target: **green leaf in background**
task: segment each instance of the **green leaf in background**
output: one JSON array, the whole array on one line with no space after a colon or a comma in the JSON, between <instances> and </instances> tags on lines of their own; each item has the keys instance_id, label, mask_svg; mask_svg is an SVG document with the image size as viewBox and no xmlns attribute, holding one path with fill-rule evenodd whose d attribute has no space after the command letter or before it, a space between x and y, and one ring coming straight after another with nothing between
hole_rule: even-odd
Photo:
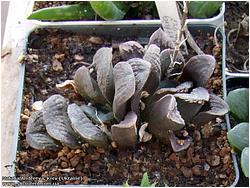
<instances>
[{"instance_id":1,"label":"green leaf in background","mask_svg":"<svg viewBox=\"0 0 250 188\"><path fill-rule=\"evenodd\" d=\"M56 21L75 20L85 20L94 19L95 16L95 12L94 12L89 4L83 4L85 5L80 4L77 4L73 5L67 5L56 7L44 8L36 11L31 14L27 19L31 19L47 21Z\"/></svg>"},{"instance_id":2,"label":"green leaf in background","mask_svg":"<svg viewBox=\"0 0 250 188\"><path fill-rule=\"evenodd\" d=\"M194 18L208 18L214 16L215 14L220 8L223 2L224 1L190 1L188 8L189 14Z\"/></svg>"},{"instance_id":3,"label":"green leaf in background","mask_svg":"<svg viewBox=\"0 0 250 188\"><path fill-rule=\"evenodd\" d=\"M91 6L96 13L102 18L106 20L118 20L123 19L128 9L128 7L126 3L125 2L121 2L103 1L90 1Z\"/></svg>"},{"instance_id":4,"label":"green leaf in background","mask_svg":"<svg viewBox=\"0 0 250 188\"><path fill-rule=\"evenodd\" d=\"M237 150L242 151L244 148L249 146L249 123L241 123L237 125L232 129L228 131L227 135L230 145L237 149Z\"/></svg>"},{"instance_id":5,"label":"green leaf in background","mask_svg":"<svg viewBox=\"0 0 250 188\"><path fill-rule=\"evenodd\" d=\"M143 175L143 177L141 181L140 187L155 187L156 183L150 184L149 178L147 173L146 171Z\"/></svg>"},{"instance_id":6,"label":"green leaf in background","mask_svg":"<svg viewBox=\"0 0 250 188\"><path fill-rule=\"evenodd\" d=\"M241 167L243 172L246 177L249 177L249 147L245 147L247 148L244 148L241 154Z\"/></svg>"},{"instance_id":7,"label":"green leaf in background","mask_svg":"<svg viewBox=\"0 0 250 188\"><path fill-rule=\"evenodd\" d=\"M229 93L226 99L226 101L228 104L232 115L238 123L243 122L248 122L249 120L249 89L247 88L239 88L241 89L237 89L230 92Z\"/></svg>"},{"instance_id":8,"label":"green leaf in background","mask_svg":"<svg viewBox=\"0 0 250 188\"><path fill-rule=\"evenodd\" d=\"M129 187L130 185L128 183L128 179L123 185L123 187Z\"/></svg>"}]
</instances>

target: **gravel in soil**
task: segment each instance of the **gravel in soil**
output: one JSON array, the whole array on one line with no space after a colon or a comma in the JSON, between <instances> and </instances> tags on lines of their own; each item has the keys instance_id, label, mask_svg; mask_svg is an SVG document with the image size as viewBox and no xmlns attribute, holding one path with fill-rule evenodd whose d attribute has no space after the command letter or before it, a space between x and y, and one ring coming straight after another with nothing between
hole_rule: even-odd
<instances>
[{"instance_id":1,"label":"gravel in soil","mask_svg":"<svg viewBox=\"0 0 250 188\"><path fill-rule=\"evenodd\" d=\"M227 140L226 133L226 129L219 123L215 122L211 122L203 126L195 125L191 124L185 128L189 135L195 139L187 150L176 153L174 153L169 145L162 143L154 139L146 143L138 144L135 148L125 149L117 149L113 144L107 149L93 147L88 144L84 144L82 149L71 149L65 146L60 150L56 151L40 150L36 150L29 147L25 139L25 134L27 122L32 110L32 104L36 101L43 101L57 92L73 101L82 101L81 97L75 93L72 87L62 90L54 86L66 80L72 79L75 71L82 65L88 66L92 61L94 53L102 46L112 46L112 39L95 36L89 36L53 29L42 29L33 32L30 36L25 64L26 68L22 115L21 116L19 138L19 149L16 160L16 175L21 178L27 183L27 178L31 176L36 177L41 177L38 182L57 184L61 184L122 185L127 179L130 185L139 185L144 172L148 172L151 182L157 181L157 186L229 186L234 181L235 177L234 168L231 156L231 149ZM195 39L203 50L207 53L213 54L213 34L201 33ZM209 84L209 90L221 95L222 86L221 83L221 63L218 64ZM114 63L120 60L114 49ZM221 58L219 54L216 61L221 62ZM214 84L215 80L220 80L220 83ZM128 40L127 38L122 38L121 42ZM203 37L204 41L202 46L201 42ZM224 121L223 119L217 120L219 122ZM130 40L136 40L131 37Z\"/></svg>"}]
</instances>

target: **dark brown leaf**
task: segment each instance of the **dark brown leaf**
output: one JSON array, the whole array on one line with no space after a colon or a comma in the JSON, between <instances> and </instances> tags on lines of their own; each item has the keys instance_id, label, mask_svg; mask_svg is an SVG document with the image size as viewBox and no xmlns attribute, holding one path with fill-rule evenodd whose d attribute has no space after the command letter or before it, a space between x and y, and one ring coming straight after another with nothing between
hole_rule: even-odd
<instances>
[{"instance_id":1,"label":"dark brown leaf","mask_svg":"<svg viewBox=\"0 0 250 188\"><path fill-rule=\"evenodd\" d=\"M214 57L210 55L197 55L193 57L189 59L189 60L186 64L183 69L183 72L180 78L180 81L193 81L195 86L198 87L205 87L207 84L209 79L212 75L215 68L215 65L216 61Z\"/></svg>"},{"instance_id":2,"label":"dark brown leaf","mask_svg":"<svg viewBox=\"0 0 250 188\"><path fill-rule=\"evenodd\" d=\"M192 122L199 125L207 123L212 120L216 118L218 116L222 116L229 112L229 108L227 104L224 100L217 96L213 94L210 94L209 102L203 106L205 111L203 111L199 113L194 117ZM206 108L207 110L205 110Z\"/></svg>"},{"instance_id":3,"label":"dark brown leaf","mask_svg":"<svg viewBox=\"0 0 250 188\"><path fill-rule=\"evenodd\" d=\"M126 113L128 100L134 95L135 91L135 77L132 68L129 63L125 62L120 62L115 65L114 70L115 93L115 95L113 105L113 111L115 118L119 121L121 121L124 117Z\"/></svg>"},{"instance_id":4,"label":"dark brown leaf","mask_svg":"<svg viewBox=\"0 0 250 188\"><path fill-rule=\"evenodd\" d=\"M126 61L133 58L142 58L144 54L144 49L138 42L134 41L127 41L129 42L125 42L119 45L119 51L121 56L124 61Z\"/></svg>"},{"instance_id":5,"label":"dark brown leaf","mask_svg":"<svg viewBox=\"0 0 250 188\"><path fill-rule=\"evenodd\" d=\"M162 51L161 51L160 55L160 59L161 71L162 76L167 76L167 70L171 62L171 56L173 56L173 54L174 50L172 49L166 49ZM184 58L180 51L179 51L177 55L176 60L178 62L184 62Z\"/></svg>"},{"instance_id":6,"label":"dark brown leaf","mask_svg":"<svg viewBox=\"0 0 250 188\"><path fill-rule=\"evenodd\" d=\"M153 44L149 46L143 58L145 60L151 63L151 71L147 82L146 83L144 88L148 93L153 94L159 86L161 77L161 69L159 55L160 57L160 48Z\"/></svg>"},{"instance_id":7,"label":"dark brown leaf","mask_svg":"<svg viewBox=\"0 0 250 188\"><path fill-rule=\"evenodd\" d=\"M73 148L78 147L80 147L80 144L78 140L79 136L75 133L71 126L71 123L67 113L67 110L68 104L66 100L63 96L59 95L53 95L50 97L44 102L43 107L43 121L46 127L46 129L49 135L53 138Z\"/></svg>"},{"instance_id":8,"label":"dark brown leaf","mask_svg":"<svg viewBox=\"0 0 250 188\"><path fill-rule=\"evenodd\" d=\"M91 78L89 71L85 66L81 66L76 72L74 78L75 83L77 87L77 89L79 93L83 98L91 101L94 103L104 104L107 102L101 92L96 82L93 78Z\"/></svg>"},{"instance_id":9,"label":"dark brown leaf","mask_svg":"<svg viewBox=\"0 0 250 188\"><path fill-rule=\"evenodd\" d=\"M187 82L182 83L176 87L174 88L162 88L158 90L150 97L148 99L146 103L149 104L155 102L164 96L168 94L182 93L186 93L190 91L189 90L193 87L193 83L191 81L187 81Z\"/></svg>"},{"instance_id":10,"label":"dark brown leaf","mask_svg":"<svg viewBox=\"0 0 250 188\"><path fill-rule=\"evenodd\" d=\"M49 135L46 131L46 128L43 122L43 112L41 111L35 111L37 112L33 112L28 121L26 132L26 140L27 142L32 148L39 149L39 150L44 149L55 150L61 147L61 144L55 140L51 137Z\"/></svg>"},{"instance_id":11,"label":"dark brown leaf","mask_svg":"<svg viewBox=\"0 0 250 188\"><path fill-rule=\"evenodd\" d=\"M151 36L149 40L148 46L149 45L154 44L158 46L162 50L167 49L165 48L169 48L174 49L174 44L167 34L160 28L154 32Z\"/></svg>"},{"instance_id":12,"label":"dark brown leaf","mask_svg":"<svg viewBox=\"0 0 250 188\"><path fill-rule=\"evenodd\" d=\"M177 105L179 111L182 117L185 121L186 123L190 123L190 122L195 115L197 114L204 104L205 102L209 100L209 94L207 90L207 89L200 87L193 89L191 93L190 94L184 93L173 94L176 97Z\"/></svg>"},{"instance_id":13,"label":"dark brown leaf","mask_svg":"<svg viewBox=\"0 0 250 188\"><path fill-rule=\"evenodd\" d=\"M97 74L97 82L100 89L104 97L111 103L112 103L114 96L114 85L113 74L112 55L112 48L105 47L101 47L96 53L93 58L93 63L95 66Z\"/></svg>"},{"instance_id":14,"label":"dark brown leaf","mask_svg":"<svg viewBox=\"0 0 250 188\"><path fill-rule=\"evenodd\" d=\"M93 124L83 112L79 106L75 104L70 104L68 107L67 111L70 119L72 123L72 128L80 135L83 140L95 146L106 147L108 146L108 141L107 137L98 127Z\"/></svg>"},{"instance_id":15,"label":"dark brown leaf","mask_svg":"<svg viewBox=\"0 0 250 188\"><path fill-rule=\"evenodd\" d=\"M111 129L112 139L114 141L117 143L118 147L129 147L134 146L137 142L137 130L136 126L137 116L134 112L130 111L125 117L123 121L122 121L118 124L112 125Z\"/></svg>"},{"instance_id":16,"label":"dark brown leaf","mask_svg":"<svg viewBox=\"0 0 250 188\"><path fill-rule=\"evenodd\" d=\"M151 69L151 65L149 62L142 59L136 58L134 58L127 61L131 66L135 77L135 93L133 97L132 96L131 105L132 111L134 111L137 115L138 117L139 113L139 105L141 96L141 92L143 89L143 88L149 77Z\"/></svg>"},{"instance_id":17,"label":"dark brown leaf","mask_svg":"<svg viewBox=\"0 0 250 188\"><path fill-rule=\"evenodd\" d=\"M184 127L185 123L180 114L177 108L177 103L175 97L172 95L166 95L156 102L148 106L146 110L146 117L145 115L146 121L150 124L148 125L149 131L149 132L153 134L155 136L161 139L166 139L168 136L169 129L173 131L182 129Z\"/></svg>"}]
</instances>

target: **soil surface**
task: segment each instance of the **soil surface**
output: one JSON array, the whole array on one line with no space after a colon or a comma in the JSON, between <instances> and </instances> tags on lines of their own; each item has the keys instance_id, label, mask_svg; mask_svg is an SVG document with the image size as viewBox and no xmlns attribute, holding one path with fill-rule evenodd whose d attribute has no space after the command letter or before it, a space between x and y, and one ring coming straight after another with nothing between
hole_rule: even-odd
<instances>
[{"instance_id":1,"label":"soil surface","mask_svg":"<svg viewBox=\"0 0 250 188\"><path fill-rule=\"evenodd\" d=\"M124 17L124 20L136 20L145 19L143 20L159 19L159 16L154 1L130 1L132 2L128 2L129 7L130 7L128 11ZM85 1L35 1L34 8L33 6L33 11L35 11L44 8L60 6L64 5L79 4L88 4L88 2L87 1L83 2ZM96 20L104 20L98 16L97 15Z\"/></svg>"},{"instance_id":2,"label":"soil surface","mask_svg":"<svg viewBox=\"0 0 250 188\"><path fill-rule=\"evenodd\" d=\"M42 29L33 32L30 36L25 64L26 64L25 83L23 99L23 106L20 123L19 148L16 161L16 174L20 179L21 182L29 182L34 183L34 178L31 182L28 177L40 177L35 183L62 184L121 185L127 181L131 185L139 185L144 172L148 172L151 182L157 182L157 186L230 186L235 178L234 168L231 156L231 149L227 140L226 133L226 126L223 119L217 118L215 122L211 122L202 126L190 124L184 128L193 139L193 142L187 150L176 153L174 153L169 145L160 142L154 138L148 142L139 144L134 148L126 149L119 149L114 145L110 145L108 149L98 148L92 146L88 144L84 144L82 149L71 149L65 146L59 151L38 150L32 149L27 143L25 139L25 134L27 122L29 117L32 112L32 104L36 101L45 100L52 95L58 93L68 98L72 101L84 100L70 88L62 90L56 88L55 85L69 79L73 79L74 72L82 65L87 66L92 63L93 56L99 47L108 46L118 46L113 44L111 38L105 38L97 36L89 36L53 29ZM221 66L221 55L220 54L214 54L218 63L213 75L209 82L208 89L218 95L222 95ZM213 54L214 42L213 33L200 32L195 38L202 50L209 54ZM114 63L120 60L115 49L113 53L114 57L113 62ZM184 132L180 131L177 135L184 137ZM129 39L124 38L119 41L121 42ZM189 51L190 56L195 52ZM130 40L136 40L131 37ZM220 42L219 36L217 41Z\"/></svg>"},{"instance_id":3,"label":"soil surface","mask_svg":"<svg viewBox=\"0 0 250 188\"><path fill-rule=\"evenodd\" d=\"M225 21L225 33L227 37L227 56L226 60L227 66L229 72L234 72L245 73L249 72L249 34L248 30L245 32L242 31L238 33L239 29L239 25L242 20L247 17L249 16L249 2L243 1L227 1L226 3L225 1L226 6L225 15L224 13ZM247 30L249 26L250 25L247 25Z\"/></svg>"}]
</instances>

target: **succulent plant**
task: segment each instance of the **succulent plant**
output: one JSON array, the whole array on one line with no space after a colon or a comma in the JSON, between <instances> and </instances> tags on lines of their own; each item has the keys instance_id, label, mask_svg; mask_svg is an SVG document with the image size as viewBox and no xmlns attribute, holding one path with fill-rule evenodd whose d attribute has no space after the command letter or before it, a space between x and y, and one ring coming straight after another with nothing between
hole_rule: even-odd
<instances>
[{"instance_id":1,"label":"succulent plant","mask_svg":"<svg viewBox=\"0 0 250 188\"><path fill-rule=\"evenodd\" d=\"M59 148L62 144L74 148L80 148L82 143L87 142L95 146L108 147L111 140L116 143L118 147L133 147L139 142L148 142L153 136L161 140L165 143L171 143L172 148L176 152L187 149L192 142L192 137L187 137L180 145L178 141L180 139L175 135L175 131L179 131L188 124L193 123L197 126L207 123L216 117L221 116L228 112L228 106L223 100L211 93L205 88L215 68L215 60L213 56L209 55L198 55L191 58L185 63L184 59L181 53L179 52L176 60L183 63L182 71L180 72L180 76L174 79L170 79L169 75L175 68L175 64L171 63L172 59L173 47L172 43L167 41L167 36L160 28L150 36L149 44L145 48L136 41L130 41L120 44L119 51L122 60L114 65L112 61L112 48L106 47L100 48L93 57L93 62L91 66L94 70L94 74L86 67L81 67L75 72L74 81L77 91L82 97L85 102L90 103L90 105L78 105L74 103L70 104L62 95L53 95L46 100L43 105L43 109L33 113L29 120L26 133L27 141L31 147L38 149L54 149ZM168 85L171 83L171 87L162 87L162 85Z\"/></svg>"}]
</instances>

